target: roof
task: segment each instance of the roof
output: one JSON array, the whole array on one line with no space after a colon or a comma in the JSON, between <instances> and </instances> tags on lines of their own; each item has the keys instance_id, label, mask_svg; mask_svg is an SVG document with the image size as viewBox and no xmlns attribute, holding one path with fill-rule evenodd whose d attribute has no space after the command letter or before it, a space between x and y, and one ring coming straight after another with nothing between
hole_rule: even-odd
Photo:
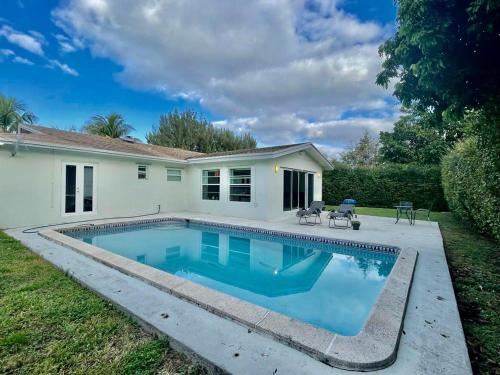
<instances>
[{"instance_id":1,"label":"roof","mask_svg":"<svg viewBox=\"0 0 500 375\"><path fill-rule=\"evenodd\" d=\"M149 144L129 142L122 139L117 139L72 131L63 130L41 126L30 125L23 126L20 138L21 144L48 148L59 148L77 151L103 153L131 157L142 157L150 159L157 159L189 163L200 163L212 161L221 161L227 159L231 160L255 157L264 158L281 156L291 153L305 150L326 169L332 169L331 163L316 149L312 143L301 143L267 147L250 149L243 149L231 151L211 153L207 154L180 149ZM15 144L17 135L13 133L0 133L0 140Z\"/></svg>"},{"instance_id":2,"label":"roof","mask_svg":"<svg viewBox=\"0 0 500 375\"><path fill-rule=\"evenodd\" d=\"M201 153L180 149L147 144L127 142L123 140L77 132L61 130L47 127L31 126L24 126L21 136L22 143L37 143L95 150L101 150L147 157L166 158L180 160L185 160L190 157L200 155L206 155ZM16 134L8 133L1 133L0 138L14 140L16 139Z\"/></svg>"},{"instance_id":3,"label":"roof","mask_svg":"<svg viewBox=\"0 0 500 375\"><path fill-rule=\"evenodd\" d=\"M308 143L297 143L293 144L274 146L267 147L248 149L243 149L230 151L220 152L205 154L196 155L189 158L190 159L204 158L211 157L217 157L234 155L247 154L272 153L284 150L294 147L306 144Z\"/></svg>"}]
</instances>

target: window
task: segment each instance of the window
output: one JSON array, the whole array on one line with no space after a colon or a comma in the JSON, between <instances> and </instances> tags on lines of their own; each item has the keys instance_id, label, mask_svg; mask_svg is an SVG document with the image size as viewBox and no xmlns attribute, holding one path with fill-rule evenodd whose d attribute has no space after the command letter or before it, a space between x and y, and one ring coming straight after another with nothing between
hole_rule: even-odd
<instances>
[{"instance_id":1,"label":"window","mask_svg":"<svg viewBox=\"0 0 500 375\"><path fill-rule=\"evenodd\" d=\"M167 181L174 181L178 182L181 181L182 171L179 169L167 169Z\"/></svg>"},{"instance_id":2,"label":"window","mask_svg":"<svg viewBox=\"0 0 500 375\"><path fill-rule=\"evenodd\" d=\"M138 179L143 180L147 180L148 178L148 167L144 165L138 165Z\"/></svg>"},{"instance_id":3,"label":"window","mask_svg":"<svg viewBox=\"0 0 500 375\"><path fill-rule=\"evenodd\" d=\"M203 170L202 175L202 200L220 200L220 169L214 170Z\"/></svg>"},{"instance_id":4,"label":"window","mask_svg":"<svg viewBox=\"0 0 500 375\"><path fill-rule=\"evenodd\" d=\"M230 201L245 202L251 202L251 168L242 168L240 169L230 169Z\"/></svg>"}]
</instances>

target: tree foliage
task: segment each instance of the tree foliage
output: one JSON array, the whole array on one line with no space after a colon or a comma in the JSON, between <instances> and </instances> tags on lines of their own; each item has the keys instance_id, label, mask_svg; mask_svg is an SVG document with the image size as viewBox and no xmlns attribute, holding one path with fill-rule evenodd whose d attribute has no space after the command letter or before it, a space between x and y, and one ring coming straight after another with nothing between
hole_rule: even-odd
<instances>
[{"instance_id":1,"label":"tree foliage","mask_svg":"<svg viewBox=\"0 0 500 375\"><path fill-rule=\"evenodd\" d=\"M462 113L465 108L478 108L500 97L500 47L500 2L495 0L449 0L445 1L429 0L395 0L398 7L397 19L398 25L396 34L380 46L379 53L384 57L383 68L377 78L377 83L387 87L391 79L398 78L395 88L394 94L407 108L417 103L421 110L432 108L439 114L445 111Z\"/></svg>"},{"instance_id":2,"label":"tree foliage","mask_svg":"<svg viewBox=\"0 0 500 375\"><path fill-rule=\"evenodd\" d=\"M188 111L182 112L174 111L160 117L159 127L152 130L146 137L148 143L164 146L180 148L188 150L207 153L252 148L256 148L256 141L251 135L247 133L239 135L228 129L222 129L216 128L204 118L200 118L194 111Z\"/></svg>"},{"instance_id":3,"label":"tree foliage","mask_svg":"<svg viewBox=\"0 0 500 375\"><path fill-rule=\"evenodd\" d=\"M15 98L11 97L7 97L0 94L0 131L11 132L15 132L20 125L26 125L33 124L38 118L31 112L27 111L25 105L21 102Z\"/></svg>"},{"instance_id":4,"label":"tree foliage","mask_svg":"<svg viewBox=\"0 0 500 375\"><path fill-rule=\"evenodd\" d=\"M447 137L446 133L442 132L435 114L430 112L421 112L414 107L411 109L403 111L407 112L396 122L392 132L380 132L380 158L383 162L406 163L429 164L439 164L442 157L448 151L455 141L455 137Z\"/></svg>"},{"instance_id":5,"label":"tree foliage","mask_svg":"<svg viewBox=\"0 0 500 375\"><path fill-rule=\"evenodd\" d=\"M82 130L87 133L102 136L113 138L119 138L128 135L130 131L135 130L132 126L126 123L122 115L117 113L112 113L106 116L97 115L92 117L87 124L84 125Z\"/></svg>"},{"instance_id":6,"label":"tree foliage","mask_svg":"<svg viewBox=\"0 0 500 375\"><path fill-rule=\"evenodd\" d=\"M348 150L342 153L340 156L341 161L349 165L354 166L365 166L367 167L376 165L378 158L378 141L372 137L370 135L366 129L363 135L355 146Z\"/></svg>"}]
</instances>

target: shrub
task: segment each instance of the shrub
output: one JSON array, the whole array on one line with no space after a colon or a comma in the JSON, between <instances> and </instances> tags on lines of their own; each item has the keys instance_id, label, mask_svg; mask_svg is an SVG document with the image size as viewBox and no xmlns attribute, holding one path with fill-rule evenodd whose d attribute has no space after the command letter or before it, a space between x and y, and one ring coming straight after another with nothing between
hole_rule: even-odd
<instances>
[{"instance_id":1,"label":"shrub","mask_svg":"<svg viewBox=\"0 0 500 375\"><path fill-rule=\"evenodd\" d=\"M461 217L469 220L476 229L493 237L500 241L500 175L495 165L495 161L498 157L491 149L479 147L477 139L473 137L456 144L455 148L442 160L442 180L444 192L449 206L453 212Z\"/></svg>"},{"instance_id":2,"label":"shrub","mask_svg":"<svg viewBox=\"0 0 500 375\"><path fill-rule=\"evenodd\" d=\"M417 208L428 208L433 203L433 210L446 210L447 206L441 186L441 174L439 166L432 165L392 164L380 165L372 168L362 167L356 167L352 168L342 164L336 164L334 171L324 172L323 185L323 198L327 204L338 204L347 197L354 197L360 206L387 207L392 207L400 201L412 201Z\"/></svg>"}]
</instances>

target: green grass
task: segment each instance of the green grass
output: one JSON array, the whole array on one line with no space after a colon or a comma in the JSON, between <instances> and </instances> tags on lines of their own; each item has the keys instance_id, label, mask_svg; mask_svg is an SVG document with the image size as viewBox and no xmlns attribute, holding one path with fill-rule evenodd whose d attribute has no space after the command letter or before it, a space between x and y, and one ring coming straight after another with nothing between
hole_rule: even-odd
<instances>
[{"instance_id":1,"label":"green grass","mask_svg":"<svg viewBox=\"0 0 500 375\"><path fill-rule=\"evenodd\" d=\"M500 273L499 248L498 243L476 233L449 213L432 212L430 218L438 222L443 238L445 251L453 283L474 373L479 374L500 374L500 284L497 277ZM360 215L368 215L386 217L395 217L395 209L385 208L356 207L356 213ZM420 219L425 219L425 215L421 215ZM334 205L326 208L333 209Z\"/></svg>"},{"instance_id":2,"label":"green grass","mask_svg":"<svg viewBox=\"0 0 500 375\"><path fill-rule=\"evenodd\" d=\"M195 374L203 372L182 355L173 351L165 340L158 339L144 332L140 327L99 297L81 286L15 240L0 232L0 373L31 374L63 373L86 374Z\"/></svg>"}]
</instances>

